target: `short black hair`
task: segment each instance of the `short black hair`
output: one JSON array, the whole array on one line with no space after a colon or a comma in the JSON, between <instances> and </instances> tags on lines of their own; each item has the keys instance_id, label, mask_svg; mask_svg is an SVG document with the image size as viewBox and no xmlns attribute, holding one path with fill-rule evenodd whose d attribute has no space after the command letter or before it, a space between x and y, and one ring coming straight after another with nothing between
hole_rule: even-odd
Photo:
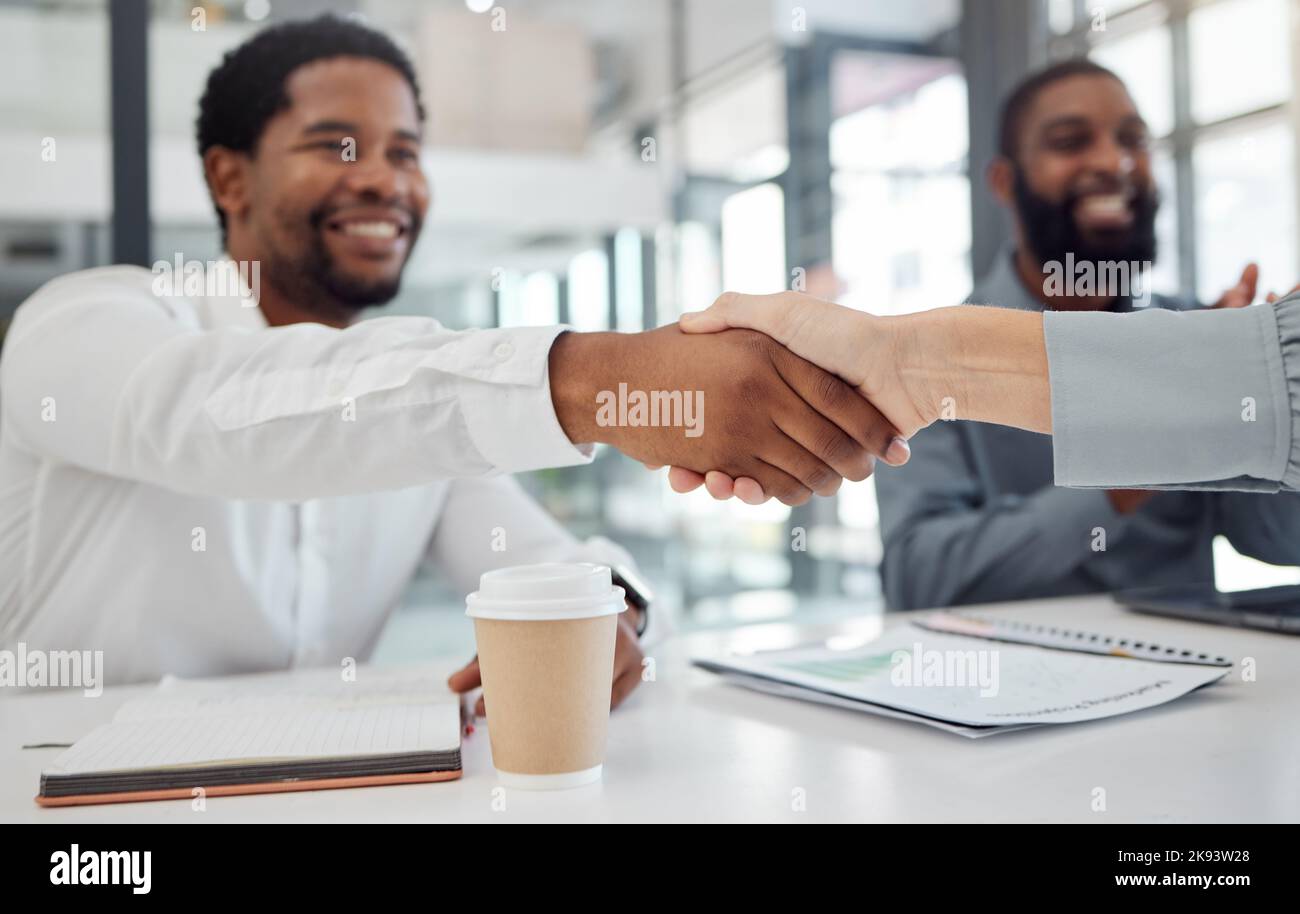
<instances>
[{"instance_id":1,"label":"short black hair","mask_svg":"<svg viewBox=\"0 0 1300 914\"><path fill-rule=\"evenodd\" d=\"M419 119L423 123L425 115L415 70L407 54L387 35L353 19L327 14L312 19L296 20L266 28L225 54L220 64L209 74L201 100L195 129L200 158L214 145L251 153L255 148L269 120L291 103L284 88L291 72L311 62L338 57L361 57L389 64L405 78L414 93ZM224 241L226 230L226 216L215 203Z\"/></svg>"},{"instance_id":2,"label":"short black hair","mask_svg":"<svg viewBox=\"0 0 1300 914\"><path fill-rule=\"evenodd\" d=\"M1103 76L1113 79L1123 87L1123 81L1111 70L1086 58L1078 57L1064 60L1034 72L1021 81L1007 96L1001 109L999 125L999 153L1015 162L1019 139L1025 114L1041 91L1051 85L1074 76Z\"/></svg>"}]
</instances>

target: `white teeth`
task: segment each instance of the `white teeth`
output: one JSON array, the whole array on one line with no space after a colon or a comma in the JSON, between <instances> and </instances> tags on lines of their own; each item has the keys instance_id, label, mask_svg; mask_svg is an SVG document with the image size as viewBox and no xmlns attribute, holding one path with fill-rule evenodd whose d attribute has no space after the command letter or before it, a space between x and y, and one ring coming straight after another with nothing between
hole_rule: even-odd
<instances>
[{"instance_id":1,"label":"white teeth","mask_svg":"<svg viewBox=\"0 0 1300 914\"><path fill-rule=\"evenodd\" d=\"M342 225L343 234L365 237L388 239L395 238L398 233L398 227L393 223L379 221L381 222L349 222Z\"/></svg>"},{"instance_id":2,"label":"white teeth","mask_svg":"<svg viewBox=\"0 0 1300 914\"><path fill-rule=\"evenodd\" d=\"M1127 210L1127 199L1121 194L1110 194L1104 195L1098 194L1086 197L1083 202L1084 207L1090 210L1105 213L1119 213Z\"/></svg>"}]
</instances>

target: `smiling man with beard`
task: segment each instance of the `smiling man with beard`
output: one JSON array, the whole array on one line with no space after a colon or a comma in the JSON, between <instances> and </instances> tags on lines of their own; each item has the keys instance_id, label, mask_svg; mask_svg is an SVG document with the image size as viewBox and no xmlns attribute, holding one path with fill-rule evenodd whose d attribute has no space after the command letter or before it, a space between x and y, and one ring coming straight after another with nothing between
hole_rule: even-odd
<instances>
[{"instance_id":1,"label":"smiling man with beard","mask_svg":"<svg viewBox=\"0 0 1300 914\"><path fill-rule=\"evenodd\" d=\"M912 442L913 457L905 467L880 472L876 479L884 547L882 578L889 607L905 609L1114 591L1132 586L1214 581L1213 538L1224 534L1240 552L1274 564L1300 564L1300 503L1294 495L1063 489L1054 487L1052 438L1017 429L961 420L962 403L951 403L957 421L938 421ZM988 170L989 187L1014 218L1015 245L1002 252L968 301L1024 310L1133 311L1136 288L1069 288L1061 295L1057 271L1066 263L1091 265L1095 277L1118 274L1106 264L1155 261L1157 190L1152 176L1148 131L1124 84L1110 71L1087 60L1069 60L1030 76L1010 94L1001 113L1000 153ZM1214 307L1243 307L1254 297L1257 270L1252 263ZM1184 311L1196 304L1150 294L1148 306Z\"/></svg>"},{"instance_id":2,"label":"smiling man with beard","mask_svg":"<svg viewBox=\"0 0 1300 914\"><path fill-rule=\"evenodd\" d=\"M906 460L906 448L876 410L847 385L752 330L694 338L673 326L636 334L568 332L560 326L451 331L425 316L356 317L395 296L432 196L420 164L424 114L413 66L391 39L355 21L323 16L267 28L230 52L208 78L197 123L199 153L230 261L261 264L259 290L157 289L153 273L138 266L115 266L75 273L50 281L18 309L0 364L0 646L102 650L109 684L180 675L218 675L365 659L421 564L433 565L461 594L475 589L481 573L495 567L550 561L627 562L628 555L609 541L577 542L506 473L588 462L594 443L606 443L645 463L763 475L769 492L793 505L870 474L875 456ZM599 394L620 389L697 392L708 404L708 424L695 436L677 428L598 423ZM641 681L640 609L620 616L611 701L616 704ZM479 684L473 662L451 682L460 691Z\"/></svg>"}]
</instances>

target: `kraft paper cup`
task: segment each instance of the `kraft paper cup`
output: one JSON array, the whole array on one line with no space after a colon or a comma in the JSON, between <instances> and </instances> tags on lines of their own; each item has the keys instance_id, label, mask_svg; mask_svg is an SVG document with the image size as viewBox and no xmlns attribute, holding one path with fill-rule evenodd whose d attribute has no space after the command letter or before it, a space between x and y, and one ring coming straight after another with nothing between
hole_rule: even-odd
<instances>
[{"instance_id":1,"label":"kraft paper cup","mask_svg":"<svg viewBox=\"0 0 1300 914\"><path fill-rule=\"evenodd\" d=\"M550 563L493 570L482 575L479 590L467 597L467 615L474 619L493 764L503 785L531 789L566 788L599 781L603 768L611 694L617 615L625 609L623 588L612 585L609 567L582 563Z\"/></svg>"}]
</instances>

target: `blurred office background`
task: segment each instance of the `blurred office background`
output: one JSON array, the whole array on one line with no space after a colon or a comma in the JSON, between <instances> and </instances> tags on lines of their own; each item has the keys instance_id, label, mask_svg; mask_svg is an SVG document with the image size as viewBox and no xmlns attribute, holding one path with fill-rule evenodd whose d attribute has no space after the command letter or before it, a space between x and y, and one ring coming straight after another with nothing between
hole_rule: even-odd
<instances>
[{"instance_id":1,"label":"blurred office background","mask_svg":"<svg viewBox=\"0 0 1300 914\"><path fill-rule=\"evenodd\" d=\"M982 188L1000 97L1027 70L1061 57L1087 53L1124 76L1152 129L1163 197L1156 289L1214 300L1252 258L1262 266L1261 294L1299 281L1293 36L1300 20L1300 0L636 0L112 0L0 0L0 322L39 284L59 273L115 261L218 257L219 239L194 147L193 123L203 80L224 52L264 24L329 11L359 15L398 38L417 62L432 119L425 166L434 183L434 208L391 313L429 313L452 327L569 323L580 329L641 330L705 306L722 290L772 291L793 286L857 307L894 314L959 302L1008 236L1008 224ZM779 617L843 595L877 607L880 546L874 490L869 480L801 508L753 507L671 494L664 478L613 452L602 452L593 467L533 473L524 482L578 535L601 533L627 545L685 626L708 626ZM1217 554L1220 586L1233 588L1300 579L1294 569L1273 569L1239 557L1224 542ZM411 600L423 603L451 596L424 579ZM58 153L53 164L40 154L52 138Z\"/></svg>"}]
</instances>

